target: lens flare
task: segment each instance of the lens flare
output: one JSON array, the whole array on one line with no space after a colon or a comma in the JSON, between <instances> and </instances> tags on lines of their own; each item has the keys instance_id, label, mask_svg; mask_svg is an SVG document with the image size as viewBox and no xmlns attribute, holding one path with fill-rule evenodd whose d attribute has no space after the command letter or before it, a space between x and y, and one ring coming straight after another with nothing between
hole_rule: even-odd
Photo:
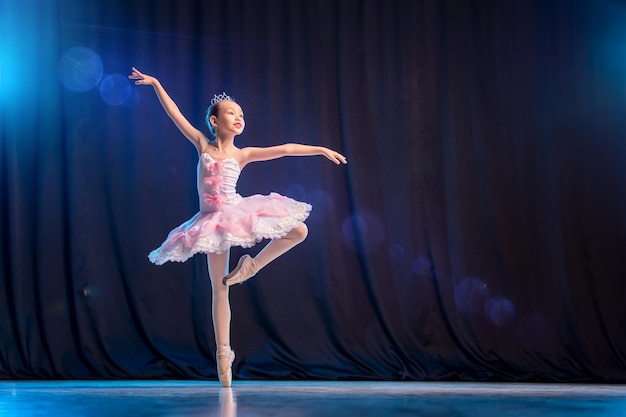
<instances>
[{"instance_id":1,"label":"lens flare","mask_svg":"<svg viewBox=\"0 0 626 417\"><path fill-rule=\"evenodd\" d=\"M466 278L459 281L456 285L454 291L454 297L456 305L461 311L468 312L474 312L481 311L489 297L489 290L485 282L478 278Z\"/></svg>"},{"instance_id":2,"label":"lens flare","mask_svg":"<svg viewBox=\"0 0 626 417\"><path fill-rule=\"evenodd\" d=\"M128 78L119 74L106 76L101 82L99 87L101 98L107 103L115 106L124 104L131 98L132 92L132 88Z\"/></svg>"},{"instance_id":3,"label":"lens flare","mask_svg":"<svg viewBox=\"0 0 626 417\"><path fill-rule=\"evenodd\" d=\"M394 244L389 247L388 252L391 259L396 260L403 258L403 257L405 253L404 247L400 244Z\"/></svg>"},{"instance_id":4,"label":"lens flare","mask_svg":"<svg viewBox=\"0 0 626 417\"><path fill-rule=\"evenodd\" d=\"M363 236L367 234L368 229L368 225L364 217L360 215L355 214L345 219L342 224L342 233L345 238L354 241Z\"/></svg>"},{"instance_id":5,"label":"lens flare","mask_svg":"<svg viewBox=\"0 0 626 417\"><path fill-rule=\"evenodd\" d=\"M324 190L315 189L307 194L307 201L314 207L310 214L309 220L315 222L323 222L326 218L328 214L332 214L334 210L334 204L332 199Z\"/></svg>"},{"instance_id":6,"label":"lens flare","mask_svg":"<svg viewBox=\"0 0 626 417\"><path fill-rule=\"evenodd\" d=\"M485 313L491 322L495 325L501 327L507 325L514 319L516 311L512 302L504 296L498 296L490 299L485 303L484 310Z\"/></svg>"},{"instance_id":7,"label":"lens flare","mask_svg":"<svg viewBox=\"0 0 626 417\"><path fill-rule=\"evenodd\" d=\"M102 78L103 74L103 64L101 59L98 54L88 48L80 47L74 47L66 51L62 56L59 62L58 70L60 80L63 86L69 90L80 92L86 91L96 87Z\"/></svg>"},{"instance_id":8,"label":"lens flare","mask_svg":"<svg viewBox=\"0 0 626 417\"><path fill-rule=\"evenodd\" d=\"M412 270L415 275L422 276L427 276L431 274L432 265L430 260L426 257L420 256L415 259L412 264Z\"/></svg>"},{"instance_id":9,"label":"lens flare","mask_svg":"<svg viewBox=\"0 0 626 417\"><path fill-rule=\"evenodd\" d=\"M301 201L305 201L306 199L307 194L305 189L302 185L297 183L293 183L288 186L285 192L285 195L296 200Z\"/></svg>"}]
</instances>

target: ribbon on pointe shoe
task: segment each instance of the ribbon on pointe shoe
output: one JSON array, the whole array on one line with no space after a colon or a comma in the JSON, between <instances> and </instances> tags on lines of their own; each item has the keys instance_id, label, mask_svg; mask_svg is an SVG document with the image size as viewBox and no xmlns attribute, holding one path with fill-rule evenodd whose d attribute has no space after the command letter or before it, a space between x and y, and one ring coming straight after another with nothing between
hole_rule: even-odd
<instances>
[{"instance_id":1,"label":"ribbon on pointe shoe","mask_svg":"<svg viewBox=\"0 0 626 417\"><path fill-rule=\"evenodd\" d=\"M218 347L216 354L217 369L218 375L219 380L223 387L227 388L231 386L232 380L232 364L235 358L235 352L228 346Z\"/></svg>"},{"instance_id":2,"label":"ribbon on pointe shoe","mask_svg":"<svg viewBox=\"0 0 626 417\"><path fill-rule=\"evenodd\" d=\"M248 255L243 255L240 259L237 265L233 271L229 274L224 277L222 281L223 285L230 286L235 284L242 283L255 275L257 271L257 269L253 259Z\"/></svg>"}]
</instances>

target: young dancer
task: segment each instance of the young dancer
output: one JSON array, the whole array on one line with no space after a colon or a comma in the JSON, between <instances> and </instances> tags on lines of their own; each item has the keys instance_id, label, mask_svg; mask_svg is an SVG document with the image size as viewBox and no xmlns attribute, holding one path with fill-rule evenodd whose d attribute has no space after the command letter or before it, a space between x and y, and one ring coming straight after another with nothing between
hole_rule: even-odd
<instances>
[{"instance_id":1,"label":"young dancer","mask_svg":"<svg viewBox=\"0 0 626 417\"><path fill-rule=\"evenodd\" d=\"M170 232L163 244L149 255L150 260L158 265L171 261L183 262L198 252L207 254L213 297L212 305L213 321L217 349L216 356L218 376L223 387L230 387L232 378L231 368L235 355L230 346L230 320L229 287L234 284L241 283L255 275L260 269L304 240L307 236L308 230L304 223L311 209L310 205L275 193L242 197L236 191L236 185L240 172L248 163L270 160L286 156L303 156L322 155L338 165L347 162L344 156L328 148L290 143L266 148L254 147L236 148L233 139L244 131L245 123L242 109L233 99L224 93L214 96L206 116L207 125L214 139L210 140L199 130L190 124L156 78L132 68L131 78L138 85L151 85L165 111L185 137L196 147L199 157L197 168L197 182L200 210L196 215ZM235 268L228 274L229 250L231 246L250 247L264 239L270 239L269 243L253 258L248 255L242 256Z\"/></svg>"}]
</instances>

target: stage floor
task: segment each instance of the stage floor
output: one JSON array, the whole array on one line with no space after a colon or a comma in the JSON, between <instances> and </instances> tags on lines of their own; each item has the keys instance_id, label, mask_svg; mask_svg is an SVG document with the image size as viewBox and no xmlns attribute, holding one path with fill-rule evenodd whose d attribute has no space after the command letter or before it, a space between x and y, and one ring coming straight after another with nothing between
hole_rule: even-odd
<instances>
[{"instance_id":1,"label":"stage floor","mask_svg":"<svg viewBox=\"0 0 626 417\"><path fill-rule=\"evenodd\" d=\"M405 382L235 381L231 389L220 388L217 382L189 381L56 381L52 382L4 381L0 383L0 417L61 416L65 417L140 416L194 417L199 416L241 417L252 416L382 416L386 417L407 416L467 417L550 416L576 417L585 416L626 416L626 386L615 385L560 384Z\"/></svg>"}]
</instances>

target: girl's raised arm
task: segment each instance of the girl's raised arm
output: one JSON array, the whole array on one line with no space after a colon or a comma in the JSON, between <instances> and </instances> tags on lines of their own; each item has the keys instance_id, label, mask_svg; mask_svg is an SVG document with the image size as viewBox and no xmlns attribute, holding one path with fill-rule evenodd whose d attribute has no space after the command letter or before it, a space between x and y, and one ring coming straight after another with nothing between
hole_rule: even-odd
<instances>
[{"instance_id":1,"label":"girl's raised arm","mask_svg":"<svg viewBox=\"0 0 626 417\"><path fill-rule=\"evenodd\" d=\"M133 66L131 75L127 78L135 80L135 85L151 85L154 89L161 104L166 112L184 136L195 145L200 152L205 141L205 136L201 131L197 129L186 119L177 106L156 78L142 73Z\"/></svg>"},{"instance_id":2,"label":"girl's raised arm","mask_svg":"<svg viewBox=\"0 0 626 417\"><path fill-rule=\"evenodd\" d=\"M286 156L304 156L323 155L331 161L338 165L342 163L346 165L347 161L345 156L326 147L305 145L293 143L263 148L253 147L242 148L239 152L239 163L242 167L251 162L263 161L280 158Z\"/></svg>"}]
</instances>

